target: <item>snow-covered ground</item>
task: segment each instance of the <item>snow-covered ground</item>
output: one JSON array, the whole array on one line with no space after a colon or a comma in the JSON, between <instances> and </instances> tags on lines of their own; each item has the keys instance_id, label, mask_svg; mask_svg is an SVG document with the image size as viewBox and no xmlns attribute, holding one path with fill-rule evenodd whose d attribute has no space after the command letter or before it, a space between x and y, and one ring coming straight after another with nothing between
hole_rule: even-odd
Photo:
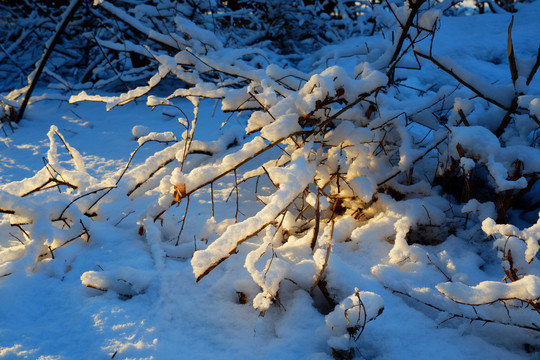
<instances>
[{"instance_id":1,"label":"snow-covered ground","mask_svg":"<svg viewBox=\"0 0 540 360\"><path fill-rule=\"evenodd\" d=\"M242 257L234 256L197 284L189 259L165 258L158 266L136 224L129 224L129 216L123 225L115 227L100 224L88 245L81 243L56 250L56 260L38 265L35 271L14 273L2 279L0 285L1 347L0 354L6 358L81 359L107 358L118 352L115 358L194 359L264 358L309 359L330 359L325 328L325 318L313 305L314 301L304 290L294 289L294 284L286 284L290 293L287 299L281 299L286 309L272 306L263 318L249 304L240 304L236 290L251 287L249 274L242 270ZM391 249L391 243L369 250L351 249L345 242L334 247L329 267L330 273L340 277L332 280L354 292L354 286L382 295L385 311L374 321L369 323L356 345L364 358L397 359L457 359L499 358L516 359L528 357L519 349L505 349L471 334L463 320L455 320L447 326L438 326L441 320L427 308L385 289L370 273L370 268L384 262L384 253ZM136 144L131 129L138 124L156 130L169 130L180 125L157 110L153 112L139 104L130 104L107 113L100 104L85 103L76 107L56 101L44 101L34 104L2 150L3 161L2 180L19 180L42 166L42 157L48 149L46 134L51 123L56 125L69 143L81 152L89 169L97 173L115 170L127 161ZM113 291L103 292L85 287L80 281L84 272L114 271L117 277L129 276L149 285L144 293L128 299ZM204 198L190 211L185 231L198 237L210 210ZM233 200L225 201L229 191L225 190L214 206L224 217L235 208ZM204 137L223 122L219 118L198 129ZM256 244L247 243L239 250L244 253L256 248ZM247 201L241 205L241 212L254 211ZM461 243L457 242L446 250L459 252ZM229 190L232 185L230 177L222 185ZM201 118L212 115L210 105ZM13 167L8 167L8 159L13 160ZM7 235L4 240L15 241Z\"/></svg>"},{"instance_id":2,"label":"snow-covered ground","mask_svg":"<svg viewBox=\"0 0 540 360\"><path fill-rule=\"evenodd\" d=\"M104 204L106 217L88 221L91 236L77 237L75 225L70 245L57 248L36 265L24 252L39 256L40 248L20 245L27 241L22 230L4 219L0 225L0 275L6 274L0 281L0 358L35 359L332 359L331 346L340 349L349 337L337 330L361 318L356 295L361 296L370 320L356 342L352 342L358 359L532 359L540 357L540 332L510 325L506 318L499 324L483 322L484 307L465 312L441 293L469 295L450 288L449 280L474 285L487 280L501 280L504 275L496 251L487 242L473 243L466 237L480 231L480 225L460 230L438 245L413 245L408 256L418 261L397 263L392 236L400 215L351 231L350 239L339 240L338 231L353 226L350 219L338 220L325 275L331 293L340 304L333 313L319 289L309 292L292 280L280 278L279 301L275 301L264 314L254 308L254 298L263 303L255 275L279 277L280 266L289 271L286 263L265 250L273 239L271 232L266 230L242 243L226 261L196 283L199 261L204 265L206 252L193 253L208 246L220 234L245 230L232 224L236 214L240 223L266 207L254 196L270 195L274 201L285 201L287 186L280 187L283 197L271 195L275 190L268 177L243 181L236 196L232 173L213 184L213 202L209 186L193 194L184 223L169 221L184 217L185 201L166 214L163 234L159 218L153 222L137 218L138 210L151 206L146 197L137 197L131 204L121 201ZM102 103L44 100L33 103L13 133L6 125L0 140L0 186L17 187L16 182L30 177L44 167L44 157L50 156L48 132L57 141L58 164L69 169L70 156L51 129L53 124L71 147L79 151L90 180L112 177L125 167L140 137L152 132L171 132L180 139L184 130L173 107L158 107L152 111L141 99L107 112ZM473 16L443 17L433 50L436 55L451 57L486 81L509 77L507 61L507 29L511 14L486 14ZM203 141L226 139L215 145L225 152L235 150L234 138L242 139L249 115L223 114L213 100L202 100L193 138ZM513 31L515 53L526 58L535 57L540 41L540 1L518 5ZM58 235L39 221L67 205L61 196L40 213L39 202L48 198L46 191L31 204L35 230L42 226L44 237ZM303 190L303 158L301 154L275 178L293 178ZM156 142L145 145L133 158L130 170L143 163L146 158L169 145ZM186 175L207 159L207 154L190 154L183 170ZM442 75L428 64L416 79L420 85ZM291 242L290 247L276 249L283 258L302 257L302 250ZM194 107L188 99L177 99L174 104L192 117ZM278 148L259 158L259 163L275 158ZM539 282L530 281L530 294L540 294ZM408 212L383 196L381 203ZM426 200L428 206L443 207L435 198ZM259 264L274 261L273 273ZM324 245L318 254L320 262L330 245ZM364 41L351 39L340 50ZM540 83L537 79L530 87L540 94ZM137 173L129 174L129 181L137 181ZM345 59L337 61L340 66L350 66ZM528 310L528 316L539 317L538 313ZM243 170L256 168L248 162ZM327 55L340 49L329 47ZM52 91L38 88L38 94ZM177 232L183 228L175 247ZM159 187L150 181L144 186ZM433 308L439 303L444 311ZM57 194L56 187L47 192Z\"/></svg>"}]
</instances>

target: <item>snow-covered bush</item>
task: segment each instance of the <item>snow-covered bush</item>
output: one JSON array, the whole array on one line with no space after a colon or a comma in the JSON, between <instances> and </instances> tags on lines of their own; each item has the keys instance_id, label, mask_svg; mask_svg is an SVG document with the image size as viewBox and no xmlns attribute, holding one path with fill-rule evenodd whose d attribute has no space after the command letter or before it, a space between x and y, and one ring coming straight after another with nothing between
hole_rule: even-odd
<instances>
[{"instance_id":1,"label":"snow-covered bush","mask_svg":"<svg viewBox=\"0 0 540 360\"><path fill-rule=\"evenodd\" d=\"M109 110L145 96L148 107L169 107L184 130L180 134L133 129L138 145L127 164L114 175L89 175L82 157L53 126L48 134L50 146L45 167L30 178L0 186L0 207L5 223L21 231L18 244L4 248L0 276L33 269L54 260L54 251L74 243L91 242L98 222L116 225L128 220L147 241L157 268L170 258L190 260L197 283L233 256L243 258L235 272L248 272L256 289L244 282L234 289L262 315L274 304L285 306L283 288L290 284L324 300L316 305L327 314L328 344L336 351L347 351L368 320L374 320L384 308L380 296L359 284L346 282L348 269L341 265L340 252L369 255L369 262L358 267L377 279L385 288L440 312L441 324L455 318L517 328L519 342L537 341L540 292L539 242L540 234L539 148L540 86L534 78L540 62L540 54L515 54L510 23L506 43L499 43L510 77L489 79L459 63L461 59L439 54L437 30L452 3L420 0L384 3L252 1L194 7L192 2L141 4L129 9L105 0L96 2L96 14L123 24L124 36L113 36L106 27L97 30L94 41L121 59L142 59L159 65L143 84L119 95L88 94L85 90L71 96L68 102L99 101ZM104 274L87 271L80 280L86 286L130 296L143 293L150 282L148 274L123 268ZM201 103L219 99L221 111L236 113L245 131L223 124L224 135L214 141L199 141L195 136ZM205 193L212 205L199 242L183 231L190 211L190 199ZM214 214L214 191L223 177L231 179L236 199L235 213L221 219ZM253 194L261 204L251 213L240 213L239 188L260 180L264 185ZM164 148L138 162L132 161L139 149L149 143L162 143ZM142 79L153 67L138 68L132 61L132 75L117 74L115 79ZM502 261L500 273L483 271L482 267L495 253ZM190 117L178 105L177 98L188 98L195 109ZM335 44L319 47L352 35L346 46ZM314 54L298 56L298 49L309 49ZM62 147L72 160L60 161ZM187 161L194 153L205 157L199 161ZM177 87L167 93L173 80Z\"/></svg>"},{"instance_id":2,"label":"snow-covered bush","mask_svg":"<svg viewBox=\"0 0 540 360\"><path fill-rule=\"evenodd\" d=\"M133 44L144 45L147 34L153 29L170 38L152 39L150 46L156 50L176 50L186 40L175 37L178 31L187 31L186 36L195 28L208 30L216 35L225 46L238 48L251 46L269 48L286 56L288 61L298 61L302 58L300 54L330 43L343 40L351 35L375 31L375 24L371 24L371 5L344 1L285 1L281 0L233 1L135 1L103 2L86 0L77 2L76 12L70 21L46 66L43 77L50 87L71 91L94 88L105 88L125 91L128 86L149 77L160 63L145 51L134 51L129 47L118 48L120 39L124 45ZM70 1L37 2L32 5L26 1L0 2L0 37L7 40L0 52L0 91L5 92L25 86L28 76L42 56L48 40L52 38ZM124 13L133 17L131 22L118 21L117 17ZM15 92L9 98L16 99L21 93Z\"/></svg>"}]
</instances>

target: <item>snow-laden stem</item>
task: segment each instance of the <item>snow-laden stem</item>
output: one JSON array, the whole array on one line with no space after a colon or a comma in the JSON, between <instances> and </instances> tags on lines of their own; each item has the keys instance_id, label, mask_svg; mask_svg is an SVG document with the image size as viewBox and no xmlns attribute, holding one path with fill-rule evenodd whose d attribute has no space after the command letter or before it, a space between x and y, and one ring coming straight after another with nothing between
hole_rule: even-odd
<instances>
[{"instance_id":1,"label":"snow-laden stem","mask_svg":"<svg viewBox=\"0 0 540 360\"><path fill-rule=\"evenodd\" d=\"M442 62L451 62L447 59L438 58L430 54L425 54L422 50L415 48L414 53L419 56L428 60L435 64L438 68L444 71L450 75L455 79L475 93L476 95L502 109L509 111L510 109L509 104L506 102L504 103L492 98L487 95L489 91L484 87L479 87L480 83L473 84L465 79L473 79L477 77L473 74L466 72L463 68L458 70L454 68L453 69L451 64L447 65Z\"/></svg>"},{"instance_id":2,"label":"snow-laden stem","mask_svg":"<svg viewBox=\"0 0 540 360\"><path fill-rule=\"evenodd\" d=\"M195 252L191 262L197 282L199 281L222 262L235 252L239 245L255 235L269 225L273 223L278 216L286 211L297 198L302 194L314 175L314 171L303 156L284 169L286 175L291 181L284 184L271 197L271 201L265 207L252 217L231 226L216 240L206 249Z\"/></svg>"},{"instance_id":3,"label":"snow-laden stem","mask_svg":"<svg viewBox=\"0 0 540 360\"><path fill-rule=\"evenodd\" d=\"M409 13L407 19L404 24L399 23L399 19L392 9L391 5L386 1L387 5L398 22L401 28L399 38L396 44L389 62L388 65L390 67L387 74L392 84L394 81L394 74L396 62L401 51L405 40L409 35L409 31L414 23L414 19L418 17L419 10L426 1L427 0L423 0L409 1Z\"/></svg>"},{"instance_id":4,"label":"snow-laden stem","mask_svg":"<svg viewBox=\"0 0 540 360\"><path fill-rule=\"evenodd\" d=\"M141 22L107 1L100 1L99 6L120 20L126 23L133 29L142 35L143 35L169 49L177 51L188 45L182 42L177 36L173 38L157 32L147 27Z\"/></svg>"},{"instance_id":5,"label":"snow-laden stem","mask_svg":"<svg viewBox=\"0 0 540 360\"><path fill-rule=\"evenodd\" d=\"M438 311L442 313L446 313L449 317L438 324L441 325L453 319L463 319L472 322L477 321L485 324L489 324L489 323L531 330L536 332L540 332L540 327L533 325L526 325L510 322L506 322L482 317L476 314L478 316L471 316L461 313L455 313L450 310L447 310L440 307L431 303L423 301L407 293L394 289L388 288L391 292L411 299L428 307Z\"/></svg>"},{"instance_id":6,"label":"snow-laden stem","mask_svg":"<svg viewBox=\"0 0 540 360\"><path fill-rule=\"evenodd\" d=\"M15 120L16 124L21 120L23 116L31 96L36 86L40 76L57 42L78 8L82 2L82 0L72 0L65 11L61 21L58 26L52 38L47 43L45 46L45 51L42 57L37 64L37 68L34 73L30 77L30 82L29 87L18 111Z\"/></svg>"},{"instance_id":7,"label":"snow-laden stem","mask_svg":"<svg viewBox=\"0 0 540 360\"><path fill-rule=\"evenodd\" d=\"M238 159L237 162L228 166L222 166L221 162L203 167L202 169L214 175L208 178L203 178L195 183L185 191L184 196L188 196L227 175L238 168L281 143L287 139L305 133L304 131L299 131L281 138L258 149L253 153ZM168 207L161 209L157 214L153 216L154 220L160 217L172 206L177 202L173 200Z\"/></svg>"}]
</instances>

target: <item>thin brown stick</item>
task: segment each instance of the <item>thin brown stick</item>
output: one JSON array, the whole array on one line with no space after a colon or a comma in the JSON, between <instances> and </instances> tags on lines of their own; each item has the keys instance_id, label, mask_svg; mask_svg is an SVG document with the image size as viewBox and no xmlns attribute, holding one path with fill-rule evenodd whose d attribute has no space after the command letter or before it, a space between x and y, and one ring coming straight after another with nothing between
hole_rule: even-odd
<instances>
[{"instance_id":1,"label":"thin brown stick","mask_svg":"<svg viewBox=\"0 0 540 360\"><path fill-rule=\"evenodd\" d=\"M511 76L512 82L514 86L515 87L517 79L518 79L518 72L514 50L511 32L512 32L513 23L514 19L514 16L512 16L511 21L508 28L508 45L507 43L508 51L508 55L509 65Z\"/></svg>"},{"instance_id":2,"label":"thin brown stick","mask_svg":"<svg viewBox=\"0 0 540 360\"><path fill-rule=\"evenodd\" d=\"M179 245L179 241L185 225L188 211L190 202L190 197L191 196L187 195L186 206L183 219L182 218L182 223L177 239L175 246L177 246Z\"/></svg>"},{"instance_id":3,"label":"thin brown stick","mask_svg":"<svg viewBox=\"0 0 540 360\"><path fill-rule=\"evenodd\" d=\"M535 114L531 114L530 116L540 127L540 120Z\"/></svg>"},{"instance_id":4,"label":"thin brown stick","mask_svg":"<svg viewBox=\"0 0 540 360\"><path fill-rule=\"evenodd\" d=\"M516 95L512 101L511 107L508 109L499 126L495 131L494 134L498 137L500 137L503 133L506 128L510 123L512 116L516 111L518 107L518 98Z\"/></svg>"},{"instance_id":5,"label":"thin brown stick","mask_svg":"<svg viewBox=\"0 0 540 360\"><path fill-rule=\"evenodd\" d=\"M29 240L30 238L30 236L27 231L22 228L22 225L24 224L11 224L12 227L17 227Z\"/></svg>"},{"instance_id":6,"label":"thin brown stick","mask_svg":"<svg viewBox=\"0 0 540 360\"><path fill-rule=\"evenodd\" d=\"M63 136L57 131L54 132L61 141L68 152L72 159L74 159L74 157L71 151L71 149L66 142Z\"/></svg>"},{"instance_id":7,"label":"thin brown stick","mask_svg":"<svg viewBox=\"0 0 540 360\"><path fill-rule=\"evenodd\" d=\"M402 47L405 40L408 36L409 29L413 24L414 19L417 15L420 8L426 0L418 0L414 2L409 2L410 6L410 12L408 17L406 21L403 25L399 22L402 30L393 54L389 62L389 65L393 63L398 57ZM393 82L393 71L389 74L390 82ZM389 7L396 18L397 19L396 15L393 11L391 6L389 4Z\"/></svg>"},{"instance_id":8,"label":"thin brown stick","mask_svg":"<svg viewBox=\"0 0 540 360\"><path fill-rule=\"evenodd\" d=\"M17 240L22 244L24 245L24 242L16 236L14 235L10 232L8 232L9 234L10 235Z\"/></svg>"},{"instance_id":9,"label":"thin brown stick","mask_svg":"<svg viewBox=\"0 0 540 360\"><path fill-rule=\"evenodd\" d=\"M410 43L405 49L394 61L389 64L389 67L386 73L387 76L393 76L394 72L397 67L397 65L400 61L414 45L417 41L418 37L420 36L421 32L419 32L415 35L414 39L410 39ZM410 68L413 69L417 69L417 71L420 67L420 64L418 68ZM425 38L418 40L420 41L424 39ZM417 61L418 63L418 59L415 57Z\"/></svg>"},{"instance_id":10,"label":"thin brown stick","mask_svg":"<svg viewBox=\"0 0 540 360\"><path fill-rule=\"evenodd\" d=\"M107 187L95 190L81 195L72 200L68 205L66 205L60 214L56 219L53 219L53 221L58 221L63 219L63 216L64 214L71 205L80 199L95 193L106 190L111 188L115 188L117 186L113 186L111 187Z\"/></svg>"},{"instance_id":11,"label":"thin brown stick","mask_svg":"<svg viewBox=\"0 0 540 360\"><path fill-rule=\"evenodd\" d=\"M210 183L211 193L211 202L212 214L212 218L214 218L215 214L215 209L214 198L214 194L213 183L214 182Z\"/></svg>"},{"instance_id":12,"label":"thin brown stick","mask_svg":"<svg viewBox=\"0 0 540 360\"><path fill-rule=\"evenodd\" d=\"M50 246L48 246L49 252L44 253L39 255L40 258L47 256L48 254L52 254L51 255L54 260L54 255L53 251L57 249L65 246L77 239L81 238L81 240L84 235L88 235L88 230L84 229L80 234L63 242L63 243L53 248Z\"/></svg>"},{"instance_id":13,"label":"thin brown stick","mask_svg":"<svg viewBox=\"0 0 540 360\"><path fill-rule=\"evenodd\" d=\"M458 114L460 117L462 123L466 126L470 126L470 124L464 113L462 109L458 109Z\"/></svg>"},{"instance_id":14,"label":"thin brown stick","mask_svg":"<svg viewBox=\"0 0 540 360\"><path fill-rule=\"evenodd\" d=\"M262 104L252 92L249 92L250 96L262 107L263 111L264 111L269 114L270 117L275 121L276 121L276 119L270 112L267 108L267 107Z\"/></svg>"},{"instance_id":15,"label":"thin brown stick","mask_svg":"<svg viewBox=\"0 0 540 360\"><path fill-rule=\"evenodd\" d=\"M261 166L263 170L266 174L269 179L275 188L279 188L279 184L276 184L272 179L266 168L265 168L264 165Z\"/></svg>"},{"instance_id":16,"label":"thin brown stick","mask_svg":"<svg viewBox=\"0 0 540 360\"><path fill-rule=\"evenodd\" d=\"M529 74L526 81L526 84L529 85L532 81L537 71L540 66L540 46L537 53L537 56L536 61Z\"/></svg>"},{"instance_id":17,"label":"thin brown stick","mask_svg":"<svg viewBox=\"0 0 540 360\"><path fill-rule=\"evenodd\" d=\"M61 173L54 168L50 163L47 158L43 157L42 158L43 162L46 168L50 175L53 180L53 181L57 181L55 175L52 173L55 172L64 184L61 183L56 185L60 193L61 193L60 185L65 185L72 187L75 185L66 185L68 184L68 183L63 177ZM74 188L74 189L78 188L76 186Z\"/></svg>"},{"instance_id":18,"label":"thin brown stick","mask_svg":"<svg viewBox=\"0 0 540 360\"><path fill-rule=\"evenodd\" d=\"M242 238L238 240L236 246L232 249L225 255L222 255L222 257L207 268L206 268L204 272L197 276L196 282L198 282L207 275L220 264L224 261L229 258L229 256L235 253L238 246L252 237L274 222L274 219L265 223L249 234Z\"/></svg>"},{"instance_id":19,"label":"thin brown stick","mask_svg":"<svg viewBox=\"0 0 540 360\"><path fill-rule=\"evenodd\" d=\"M320 227L320 194L318 190L317 193L315 208L315 219L314 230L310 246L312 250L314 250L318 236Z\"/></svg>"},{"instance_id":20,"label":"thin brown stick","mask_svg":"<svg viewBox=\"0 0 540 360\"><path fill-rule=\"evenodd\" d=\"M55 178L51 177L43 184L34 189L31 190L21 195L21 197L25 197L39 191L45 190L62 185L69 187L73 189L77 189L78 187L77 186L64 181L59 180ZM54 183L55 185L48 187L46 186L51 183Z\"/></svg>"},{"instance_id":21,"label":"thin brown stick","mask_svg":"<svg viewBox=\"0 0 540 360\"><path fill-rule=\"evenodd\" d=\"M238 186L237 175L237 171L235 168L233 172L234 174L235 185L236 201L236 205L235 218L235 222L236 224L238 220L239 206L239 197Z\"/></svg>"},{"instance_id":22,"label":"thin brown stick","mask_svg":"<svg viewBox=\"0 0 540 360\"><path fill-rule=\"evenodd\" d=\"M82 2L82 0L75 0L69 5L64 14L63 19L50 41L50 43L46 44L47 47L44 54L37 64L37 70L30 83L30 86L24 98L16 118L14 119L17 124L22 118L31 96L36 86L40 76L45 67L46 63L54 49L54 48L71 19Z\"/></svg>"},{"instance_id":23,"label":"thin brown stick","mask_svg":"<svg viewBox=\"0 0 540 360\"><path fill-rule=\"evenodd\" d=\"M540 311L540 305L535 303L535 300L531 299L523 299L515 297L501 298L500 298L490 301L478 303L469 303L461 301L454 299L447 294L444 293L439 290L440 293L448 298L454 302L458 304L473 306L477 306L490 305L497 303L501 303L505 301L514 300L520 301L527 304L531 305L536 311Z\"/></svg>"},{"instance_id":24,"label":"thin brown stick","mask_svg":"<svg viewBox=\"0 0 540 360\"><path fill-rule=\"evenodd\" d=\"M540 327L536 326L524 325L514 323L498 321L496 320L483 318L479 316L475 317L468 316L463 314L458 314L438 307L430 303L426 302L414 297L407 293L397 290L392 289L385 287L394 293L407 297L431 308L441 312L447 313L450 317L439 324L439 326L445 322L455 318L460 318L471 322L476 321L501 325L507 326L511 326L540 332Z\"/></svg>"},{"instance_id":25,"label":"thin brown stick","mask_svg":"<svg viewBox=\"0 0 540 360\"><path fill-rule=\"evenodd\" d=\"M429 261L447 280L448 281L452 281L450 277L435 263L432 260L429 255L429 253L426 253L426 255Z\"/></svg>"}]
</instances>

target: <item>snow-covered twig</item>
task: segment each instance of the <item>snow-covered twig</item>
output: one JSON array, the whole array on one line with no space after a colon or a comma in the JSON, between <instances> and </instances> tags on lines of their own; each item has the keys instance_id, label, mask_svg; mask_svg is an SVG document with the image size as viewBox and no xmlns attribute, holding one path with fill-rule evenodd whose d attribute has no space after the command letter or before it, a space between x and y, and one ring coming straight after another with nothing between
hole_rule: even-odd
<instances>
[{"instance_id":1,"label":"snow-covered twig","mask_svg":"<svg viewBox=\"0 0 540 360\"><path fill-rule=\"evenodd\" d=\"M47 61L60 37L78 8L82 2L82 0L71 0L70 4L65 11L62 17L62 20L57 27L53 37L49 40L45 46L45 51L42 57L37 64L37 68L33 74L29 76L30 82L29 87L19 109L18 109L15 121L17 123L22 119L27 105L43 70L47 62Z\"/></svg>"}]
</instances>

